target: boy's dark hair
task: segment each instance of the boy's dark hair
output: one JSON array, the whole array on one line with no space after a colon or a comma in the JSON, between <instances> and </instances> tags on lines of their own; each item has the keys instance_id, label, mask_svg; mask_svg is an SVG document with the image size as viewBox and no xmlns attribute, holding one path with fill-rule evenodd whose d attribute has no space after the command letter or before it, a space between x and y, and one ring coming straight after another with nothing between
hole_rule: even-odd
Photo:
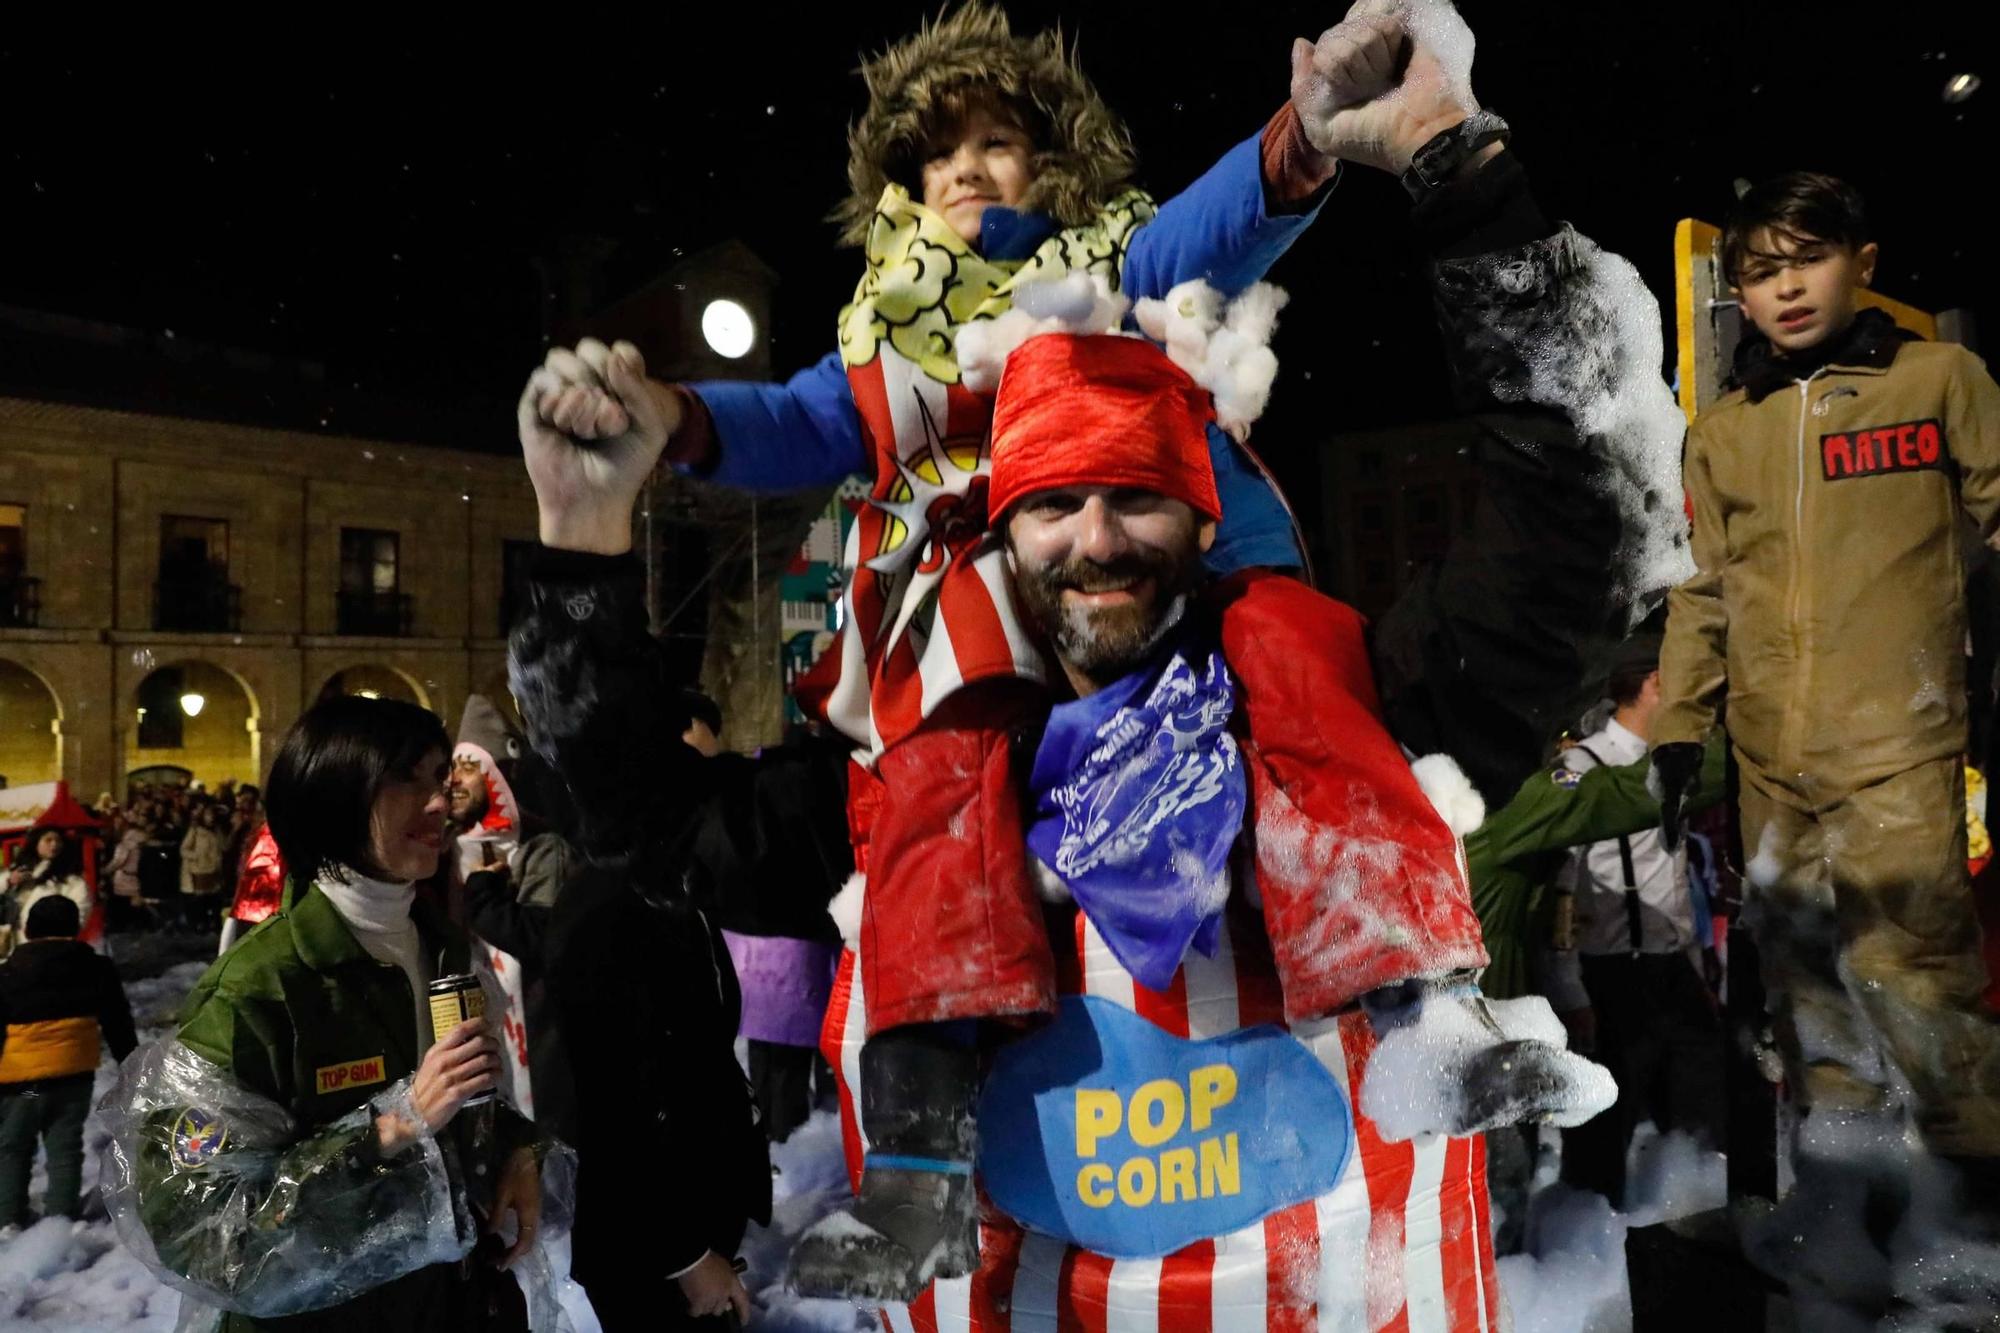
<instances>
[{"instance_id":1,"label":"boy's dark hair","mask_svg":"<svg viewBox=\"0 0 2000 1333\"><path fill-rule=\"evenodd\" d=\"M1637 701L1647 679L1657 670L1657 666L1641 667L1632 666L1614 670L1608 681L1608 692L1614 704L1622 708Z\"/></svg>"},{"instance_id":2,"label":"boy's dark hair","mask_svg":"<svg viewBox=\"0 0 2000 1333\"><path fill-rule=\"evenodd\" d=\"M719 737L723 726L722 714L719 705L713 698L694 688L687 687L680 690L680 702L687 719L682 730L697 720L705 723L710 732Z\"/></svg>"},{"instance_id":3,"label":"boy's dark hair","mask_svg":"<svg viewBox=\"0 0 2000 1333\"><path fill-rule=\"evenodd\" d=\"M1753 249L1752 238L1762 231L1800 247L1815 242L1838 244L1856 251L1870 241L1865 204L1858 190L1838 178L1814 172L1790 172L1765 180L1745 192L1730 215L1723 231L1721 260L1725 279L1732 285L1740 285L1740 274L1748 259L1759 252Z\"/></svg>"},{"instance_id":4,"label":"boy's dark hair","mask_svg":"<svg viewBox=\"0 0 2000 1333\"><path fill-rule=\"evenodd\" d=\"M31 940L55 937L74 937L80 932L81 915L76 902L58 893L46 896L38 900L30 907L23 925L24 937Z\"/></svg>"},{"instance_id":5,"label":"boy's dark hair","mask_svg":"<svg viewBox=\"0 0 2000 1333\"><path fill-rule=\"evenodd\" d=\"M268 821L286 866L303 882L341 866L351 867L365 874L381 874L370 857L372 807L385 784L410 776L419 762L433 749L448 757L453 749L442 721L430 711L402 700L341 696L319 702L300 717L282 741L269 776L266 797Z\"/></svg>"}]
</instances>

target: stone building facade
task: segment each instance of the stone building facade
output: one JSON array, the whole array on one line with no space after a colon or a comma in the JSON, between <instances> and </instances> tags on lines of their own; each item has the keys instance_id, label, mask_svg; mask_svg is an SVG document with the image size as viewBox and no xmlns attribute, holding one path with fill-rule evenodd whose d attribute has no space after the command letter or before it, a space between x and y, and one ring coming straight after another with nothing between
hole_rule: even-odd
<instances>
[{"instance_id":1,"label":"stone building facade","mask_svg":"<svg viewBox=\"0 0 2000 1333\"><path fill-rule=\"evenodd\" d=\"M398 695L433 709L454 727L469 691L504 696L508 571L536 538L534 497L517 455L476 453L0 398L0 774L16 785L62 777L84 801L106 790L122 795L129 773L159 764L188 769L196 781L262 780L284 729L327 690Z\"/></svg>"}]
</instances>

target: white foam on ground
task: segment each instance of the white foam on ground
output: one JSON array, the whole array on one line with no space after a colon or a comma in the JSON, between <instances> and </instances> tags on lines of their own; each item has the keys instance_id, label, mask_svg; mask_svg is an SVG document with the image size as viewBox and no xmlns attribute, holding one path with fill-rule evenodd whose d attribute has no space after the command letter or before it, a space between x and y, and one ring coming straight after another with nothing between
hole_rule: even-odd
<instances>
[{"instance_id":1,"label":"white foam on ground","mask_svg":"<svg viewBox=\"0 0 2000 1333\"><path fill-rule=\"evenodd\" d=\"M1598 1194L1576 1190L1541 1177L1530 1204L1525 1253L1499 1258L1498 1269L1502 1290L1512 1311L1514 1333L1625 1333L1633 1323L1625 1256L1626 1235L1631 1227L1651 1225L1722 1207L1727 1199L1725 1158L1678 1131L1660 1137L1649 1124L1638 1127L1628 1159L1629 1210L1621 1214Z\"/></svg>"}]
</instances>

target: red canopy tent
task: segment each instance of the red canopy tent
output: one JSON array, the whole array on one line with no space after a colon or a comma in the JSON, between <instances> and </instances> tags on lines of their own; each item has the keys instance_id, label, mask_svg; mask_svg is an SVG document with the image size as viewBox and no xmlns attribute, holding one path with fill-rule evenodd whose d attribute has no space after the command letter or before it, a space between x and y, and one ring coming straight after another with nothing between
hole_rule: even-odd
<instances>
[{"instance_id":1,"label":"red canopy tent","mask_svg":"<svg viewBox=\"0 0 2000 1333\"><path fill-rule=\"evenodd\" d=\"M103 936L103 909L98 889L99 842L104 832L100 820L72 798L66 782L58 781L0 789L0 862L10 865L21 856L32 853L25 846L31 831L53 827L79 836L86 883L98 905L92 910L81 937L92 942Z\"/></svg>"}]
</instances>

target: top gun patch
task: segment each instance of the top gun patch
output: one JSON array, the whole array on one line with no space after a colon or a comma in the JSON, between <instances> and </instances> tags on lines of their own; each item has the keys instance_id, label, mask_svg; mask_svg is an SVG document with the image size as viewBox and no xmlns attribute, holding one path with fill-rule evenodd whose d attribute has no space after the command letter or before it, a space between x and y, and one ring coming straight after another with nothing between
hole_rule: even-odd
<instances>
[{"instance_id":1,"label":"top gun patch","mask_svg":"<svg viewBox=\"0 0 2000 1333\"><path fill-rule=\"evenodd\" d=\"M386 1082L385 1057L379 1055L369 1058L320 1067L314 1072L318 1094L328 1094Z\"/></svg>"},{"instance_id":2,"label":"top gun patch","mask_svg":"<svg viewBox=\"0 0 2000 1333\"><path fill-rule=\"evenodd\" d=\"M1943 470L1948 451L1943 424L1934 418L1843 433L1826 434L1820 438L1823 478L1828 481L1922 470Z\"/></svg>"},{"instance_id":3,"label":"top gun patch","mask_svg":"<svg viewBox=\"0 0 2000 1333\"><path fill-rule=\"evenodd\" d=\"M197 1169L204 1166L220 1152L227 1139L227 1129L221 1118L192 1107L184 1111L176 1121L172 1133L171 1155L175 1164L184 1169Z\"/></svg>"}]
</instances>

